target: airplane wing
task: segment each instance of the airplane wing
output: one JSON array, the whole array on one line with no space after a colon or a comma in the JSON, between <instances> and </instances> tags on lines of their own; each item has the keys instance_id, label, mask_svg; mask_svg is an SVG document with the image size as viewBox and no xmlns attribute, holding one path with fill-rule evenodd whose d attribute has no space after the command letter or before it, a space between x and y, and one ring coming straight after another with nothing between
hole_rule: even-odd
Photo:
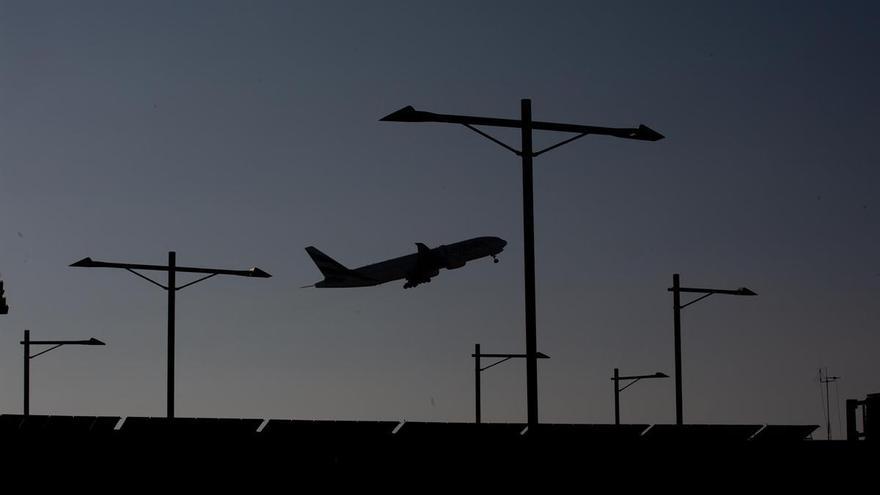
<instances>
[{"instance_id":1,"label":"airplane wing","mask_svg":"<svg viewBox=\"0 0 880 495\"><path fill-rule=\"evenodd\" d=\"M437 255L423 243L416 243L418 251L415 269L406 276L406 282L403 288L412 288L417 286L422 283L427 283L431 281L431 278L439 274L440 265Z\"/></svg>"}]
</instances>

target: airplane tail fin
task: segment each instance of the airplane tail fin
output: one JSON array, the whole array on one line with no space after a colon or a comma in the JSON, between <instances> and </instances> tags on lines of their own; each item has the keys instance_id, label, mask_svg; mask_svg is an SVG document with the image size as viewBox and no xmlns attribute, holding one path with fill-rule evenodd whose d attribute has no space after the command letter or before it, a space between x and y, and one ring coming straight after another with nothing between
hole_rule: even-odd
<instances>
[{"instance_id":1,"label":"airplane tail fin","mask_svg":"<svg viewBox=\"0 0 880 495\"><path fill-rule=\"evenodd\" d=\"M321 272L326 278L331 278L346 275L350 272L350 270L313 246L310 246L305 248L307 252Z\"/></svg>"},{"instance_id":2,"label":"airplane tail fin","mask_svg":"<svg viewBox=\"0 0 880 495\"><path fill-rule=\"evenodd\" d=\"M325 278L323 280L313 284L313 287L320 288L363 287L368 286L377 285L379 282L355 271L349 269L312 246L310 246L305 249Z\"/></svg>"}]
</instances>

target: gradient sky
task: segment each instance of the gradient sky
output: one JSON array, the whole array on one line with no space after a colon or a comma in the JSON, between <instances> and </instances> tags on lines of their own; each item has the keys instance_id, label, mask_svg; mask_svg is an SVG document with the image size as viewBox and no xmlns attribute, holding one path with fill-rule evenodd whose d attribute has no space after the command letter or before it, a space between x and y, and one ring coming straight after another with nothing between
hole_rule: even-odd
<instances>
[{"instance_id":1,"label":"gradient sky","mask_svg":"<svg viewBox=\"0 0 880 495\"><path fill-rule=\"evenodd\" d=\"M429 111L516 118L521 98L532 98L534 119L628 128L642 122L668 136L656 144L591 136L535 159L538 348L553 358L539 365L541 421L603 424L613 421L611 373L674 372L670 276L679 271L684 286L748 287L761 294L756 299L715 296L686 309L683 315L685 421L699 423L824 423L817 368L843 376L831 398L861 398L880 389L880 305L878 123L880 75L880 5L876 2L269 2L0 1L0 268L11 312L0 318L0 412L21 411L21 330L31 329L33 339L98 337L106 348L63 348L33 361L31 411L36 414L164 415L165 405L166 293L123 271L66 267L80 258L162 264L174 249L180 265L264 269L275 276L267 280L219 277L179 292L177 316L177 416L468 421L473 418L473 344L488 352L524 352L521 173L517 157L465 129L452 125L383 123L377 119L407 104ZM501 236L509 243L497 266L485 258L410 291L399 283L354 290L299 289L322 278L302 248L313 244L351 268L415 251L415 241L434 246L482 235ZM525 421L525 363L511 362L484 372L484 420ZM623 422L674 423L674 384L666 380L640 383L622 394ZM537 145L548 145L567 136L537 134ZM515 145L517 132L495 132Z\"/></svg>"}]
</instances>

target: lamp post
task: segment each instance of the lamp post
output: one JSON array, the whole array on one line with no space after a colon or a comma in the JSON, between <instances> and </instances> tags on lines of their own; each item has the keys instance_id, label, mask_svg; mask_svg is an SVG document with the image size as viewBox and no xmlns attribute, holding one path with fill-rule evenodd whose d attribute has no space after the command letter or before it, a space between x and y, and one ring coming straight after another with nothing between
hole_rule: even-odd
<instances>
[{"instance_id":1,"label":"lamp post","mask_svg":"<svg viewBox=\"0 0 880 495\"><path fill-rule=\"evenodd\" d=\"M124 269L140 277L167 291L168 295L167 314L168 353L167 358L167 418L174 418L174 366L175 344L175 295L177 291L218 275L230 275L259 278L268 278L272 276L261 269L255 267L248 270L236 270L177 266L176 261L176 255L175 251L169 251L167 265L155 265L103 262L93 260L88 257L69 265L72 267L103 268L119 268ZM176 286L176 273L188 273L205 274L205 276L180 286ZM167 285L162 284L140 273L135 270L156 271L162 271L167 272Z\"/></svg>"},{"instance_id":2,"label":"lamp post","mask_svg":"<svg viewBox=\"0 0 880 495\"><path fill-rule=\"evenodd\" d=\"M614 368L612 380L614 381L614 407L615 425L620 425L619 393L642 379L669 378L666 374L661 372L657 372L651 375L619 376L619 368ZM618 387L621 380L631 380L631 382L627 384L622 388Z\"/></svg>"},{"instance_id":3,"label":"lamp post","mask_svg":"<svg viewBox=\"0 0 880 495\"><path fill-rule=\"evenodd\" d=\"M533 180L532 162L535 157L589 134L593 134L646 141L655 141L663 139L663 135L643 125L636 128L614 128L536 121L531 120L531 99L522 99L520 119L506 119L472 116L440 114L416 110L410 105L379 119L385 121L413 123L418 122L450 123L462 125L521 157L522 162L523 196L524 260L527 390L528 426L538 425L537 358L534 248ZM576 135L535 153L532 146L532 130L541 130L571 133ZM485 126L521 129L521 149L517 150L474 126Z\"/></svg>"},{"instance_id":4,"label":"lamp post","mask_svg":"<svg viewBox=\"0 0 880 495\"><path fill-rule=\"evenodd\" d=\"M24 361L23 416L29 416L30 360L64 345L87 345L91 346L98 345L107 345L98 339L92 338L85 340L72 340L34 341L30 339L30 330L24 330L24 337L20 344L23 345L24 353L23 352ZM53 346L34 355L30 355L30 347L33 345L50 345Z\"/></svg>"},{"instance_id":5,"label":"lamp post","mask_svg":"<svg viewBox=\"0 0 880 495\"><path fill-rule=\"evenodd\" d=\"M481 424L481 372L514 358L526 358L527 354L482 354L480 351L480 344L475 344L475 351L472 357L474 357L475 373L475 423ZM500 361L495 362L485 367L481 367L481 358L500 358ZM535 354L537 359L550 359L546 354L539 352Z\"/></svg>"},{"instance_id":6,"label":"lamp post","mask_svg":"<svg viewBox=\"0 0 880 495\"><path fill-rule=\"evenodd\" d=\"M0 279L0 314L7 315L9 311L9 307L5 297L4 282Z\"/></svg>"},{"instance_id":7,"label":"lamp post","mask_svg":"<svg viewBox=\"0 0 880 495\"><path fill-rule=\"evenodd\" d=\"M731 290L681 287L679 273L673 274L673 286L667 290L673 293L674 319L675 373L676 405L676 425L683 425L682 396L681 341L681 319L680 314L682 309L708 297L714 294L718 294L742 296L754 296L758 294L745 287ZM683 305L680 302L680 294L683 293L695 293L703 295Z\"/></svg>"},{"instance_id":8,"label":"lamp post","mask_svg":"<svg viewBox=\"0 0 880 495\"><path fill-rule=\"evenodd\" d=\"M826 416L826 424L827 440L832 440L832 435L831 428L829 384L835 382L841 378L838 376L830 376L826 367L824 377L821 367L819 370L819 380L820 384L824 384L825 388Z\"/></svg>"}]
</instances>

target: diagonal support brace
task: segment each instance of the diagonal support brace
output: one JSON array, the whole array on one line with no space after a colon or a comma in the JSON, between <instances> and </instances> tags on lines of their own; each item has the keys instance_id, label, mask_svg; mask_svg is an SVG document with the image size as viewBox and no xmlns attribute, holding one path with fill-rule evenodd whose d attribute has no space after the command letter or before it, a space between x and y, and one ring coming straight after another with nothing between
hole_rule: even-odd
<instances>
[{"instance_id":1,"label":"diagonal support brace","mask_svg":"<svg viewBox=\"0 0 880 495\"><path fill-rule=\"evenodd\" d=\"M125 268L125 270L156 285L165 290L168 290L168 287L154 280L144 275L129 268Z\"/></svg>"},{"instance_id":2,"label":"diagonal support brace","mask_svg":"<svg viewBox=\"0 0 880 495\"><path fill-rule=\"evenodd\" d=\"M552 150L562 146L576 140L581 138L587 135L589 133L580 133L578 135L560 142L556 144L537 152L533 153L532 157L536 157L544 153Z\"/></svg>"},{"instance_id":3,"label":"diagonal support brace","mask_svg":"<svg viewBox=\"0 0 880 495\"><path fill-rule=\"evenodd\" d=\"M469 124L462 124L462 125L499 145L512 152L518 156L522 156L521 152L517 150L488 134L476 128Z\"/></svg>"}]
</instances>

